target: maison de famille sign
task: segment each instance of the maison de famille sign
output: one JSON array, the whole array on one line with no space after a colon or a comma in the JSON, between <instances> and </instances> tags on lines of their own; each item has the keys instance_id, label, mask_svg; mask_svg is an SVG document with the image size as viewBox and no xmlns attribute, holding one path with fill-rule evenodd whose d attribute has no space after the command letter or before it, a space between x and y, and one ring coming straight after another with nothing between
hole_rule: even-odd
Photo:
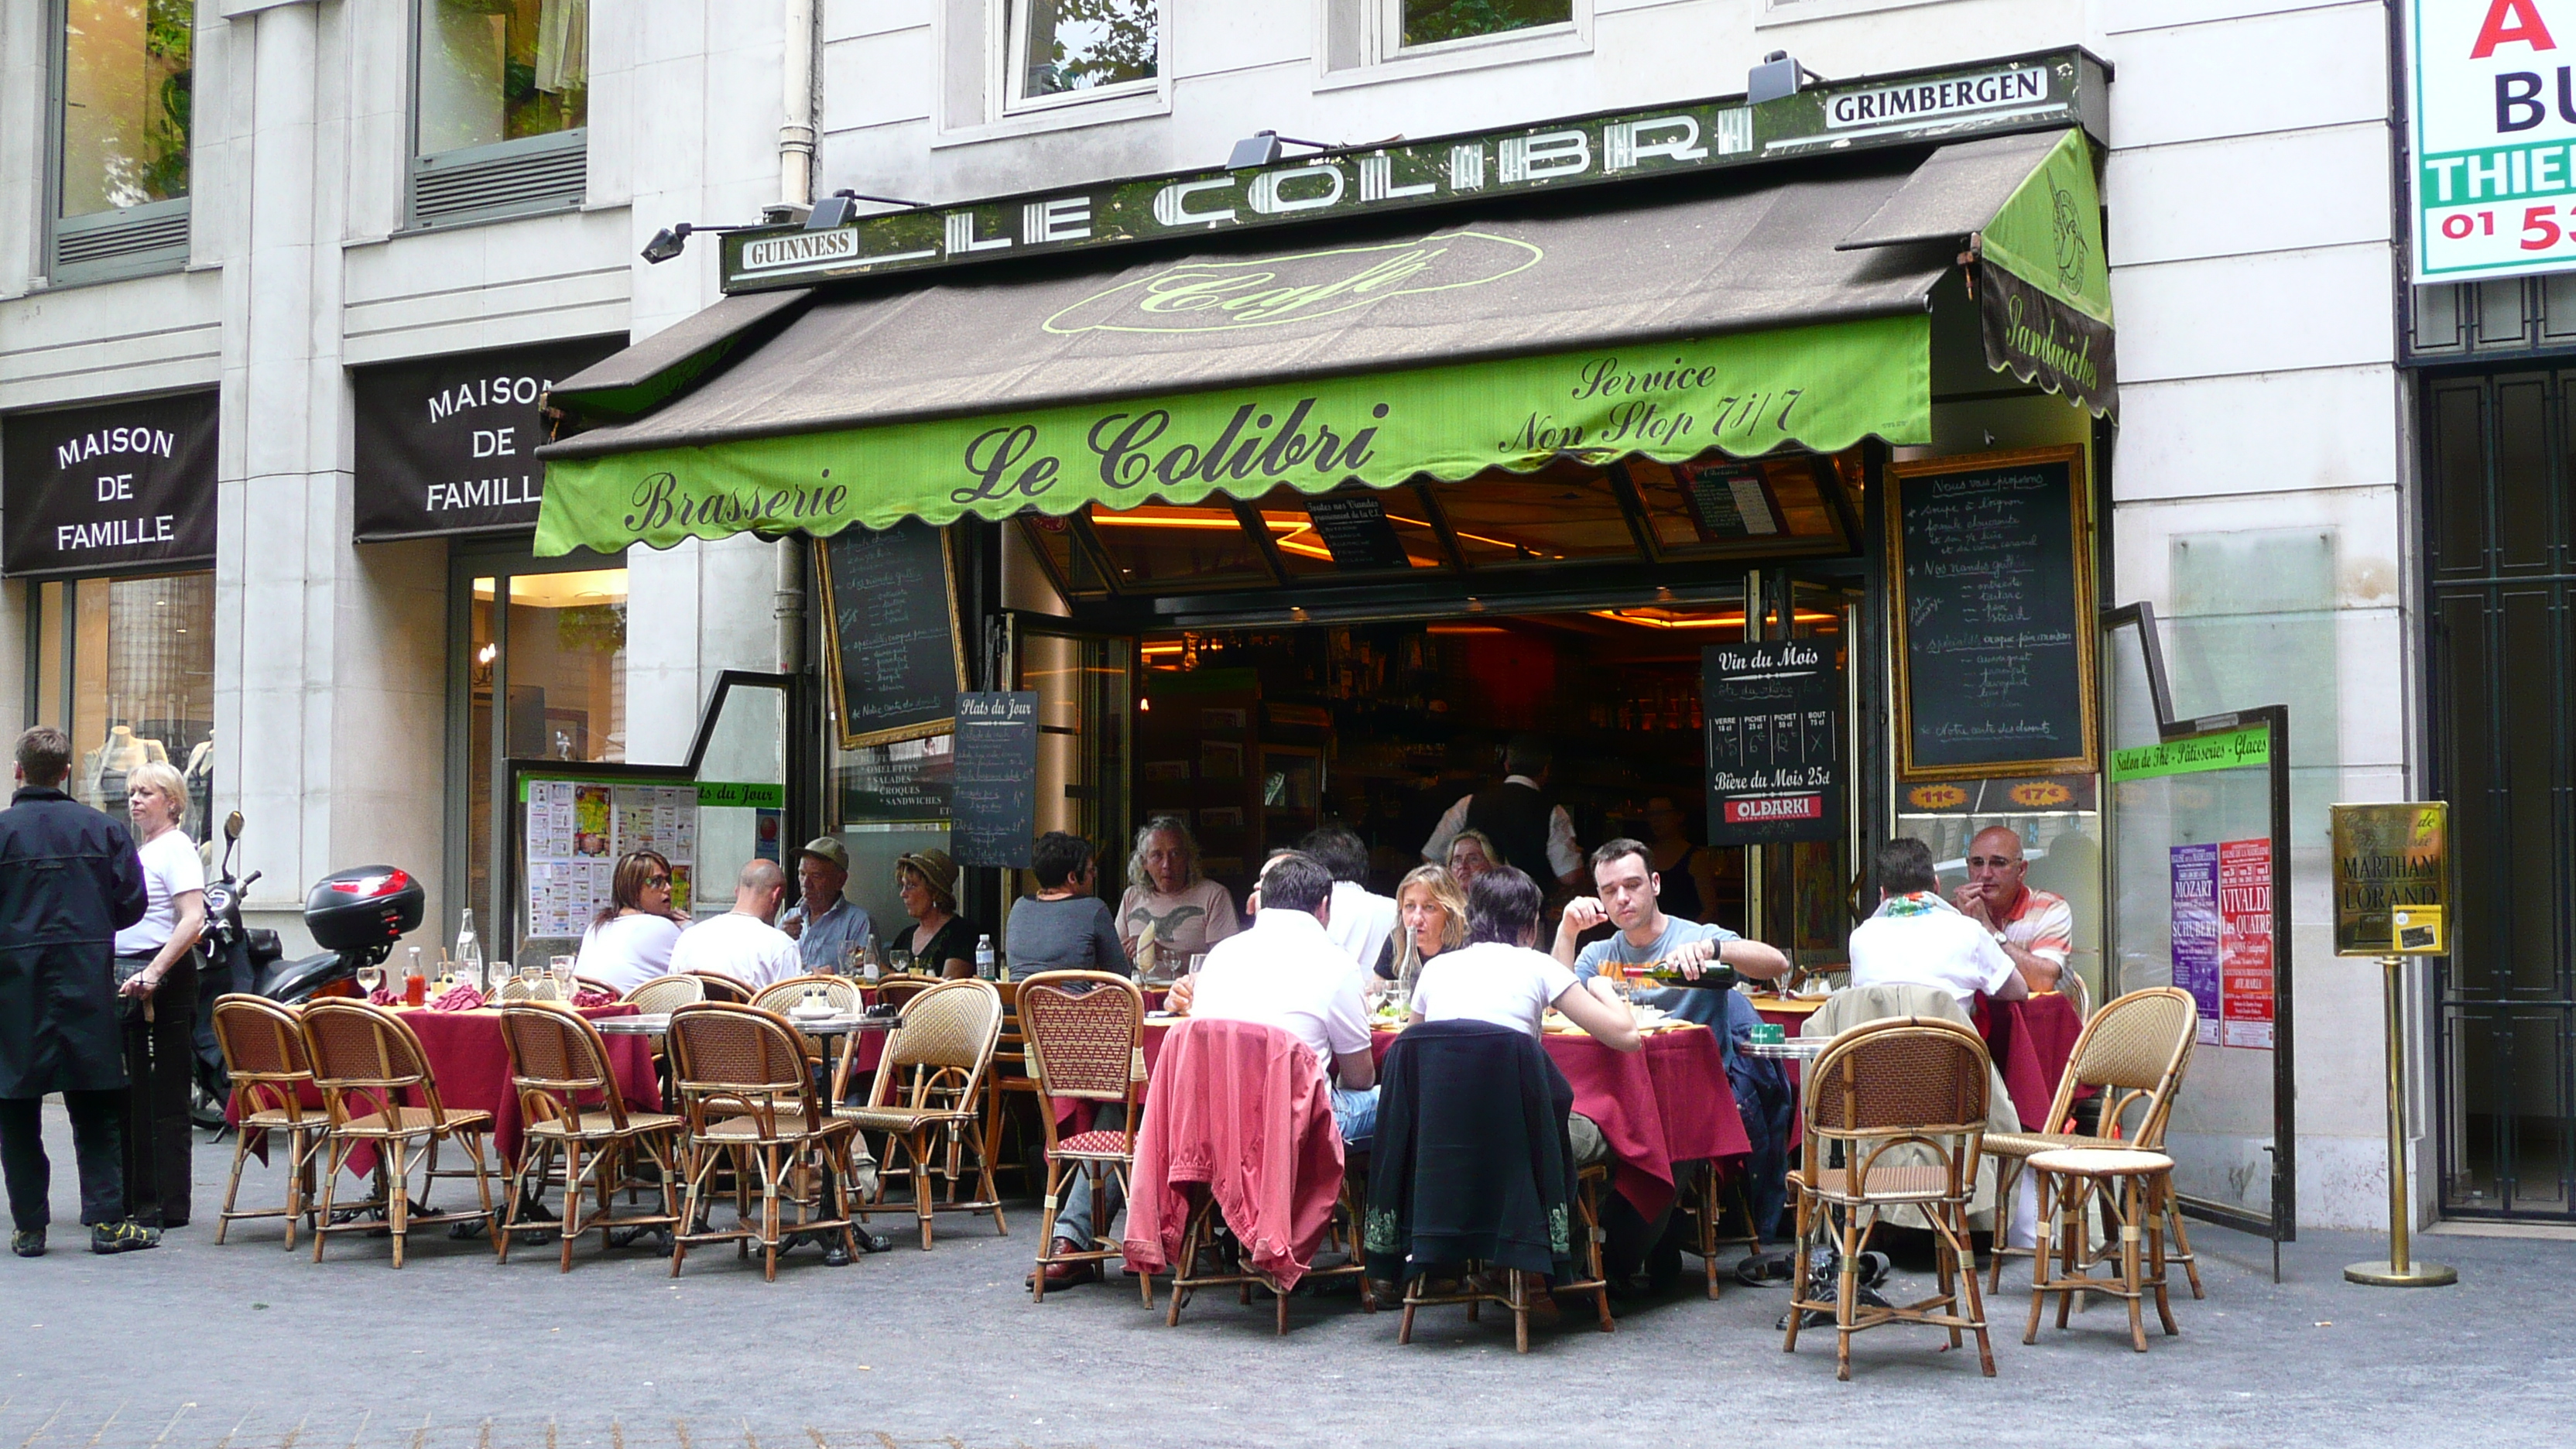
<instances>
[{"instance_id":1,"label":"maison de famille sign","mask_svg":"<svg viewBox=\"0 0 2576 1449\"><path fill-rule=\"evenodd\" d=\"M215 554L218 397L210 391L10 417L0 423L0 536L0 564L10 576L82 574L147 567L207 564Z\"/></svg>"},{"instance_id":2,"label":"maison de famille sign","mask_svg":"<svg viewBox=\"0 0 2576 1449\"><path fill-rule=\"evenodd\" d=\"M2074 125L2101 135L2105 90L2100 64L2081 51L2069 50L1975 66L1822 86L1756 107L1737 97L1289 159L1266 167L1140 178L869 216L827 231L785 227L730 234L723 239L723 290L734 293L810 285L816 282L1438 205L1505 194L1623 181L1647 175L1718 170L1785 158Z\"/></svg>"}]
</instances>

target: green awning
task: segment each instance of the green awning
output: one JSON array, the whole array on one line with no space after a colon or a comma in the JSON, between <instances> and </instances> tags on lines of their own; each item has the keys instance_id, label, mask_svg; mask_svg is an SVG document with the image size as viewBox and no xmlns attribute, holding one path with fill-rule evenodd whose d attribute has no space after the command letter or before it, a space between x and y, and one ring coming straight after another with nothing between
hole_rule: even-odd
<instances>
[{"instance_id":1,"label":"green awning","mask_svg":"<svg viewBox=\"0 0 2576 1449\"><path fill-rule=\"evenodd\" d=\"M1836 452L1872 436L1896 445L1930 442L1931 297L1959 258L1959 234L1859 238L1879 216L1963 214L1982 226L2057 142L2053 135L1950 177L1900 158L1861 158L1804 180L1671 187L1652 204L1592 211L1567 202L1511 203L1436 229L1359 225L1295 248L1239 243L1083 271L1060 262L822 295L639 415L632 403L657 387L652 368L612 359L553 390L581 431L541 450L548 476L535 548L544 556L749 532L831 534L845 527L1199 501L1216 492L1248 500L1283 485L1318 494L1353 479L1377 486L1535 468L1562 456L1603 464L1632 453L1671 463L1715 451L1746 458L1789 448Z\"/></svg>"}]
</instances>

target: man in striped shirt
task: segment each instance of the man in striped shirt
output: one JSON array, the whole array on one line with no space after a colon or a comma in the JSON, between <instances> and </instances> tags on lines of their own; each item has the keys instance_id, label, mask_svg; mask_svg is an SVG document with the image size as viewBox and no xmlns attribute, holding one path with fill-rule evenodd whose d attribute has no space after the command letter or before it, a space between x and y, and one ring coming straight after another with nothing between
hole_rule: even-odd
<instances>
[{"instance_id":1,"label":"man in striped shirt","mask_svg":"<svg viewBox=\"0 0 2576 1449\"><path fill-rule=\"evenodd\" d=\"M1972 839L1965 862L1970 882L1959 890L1953 902L1960 912L1987 930L2033 992L2052 991L2066 966L2072 947L2072 912L2064 897L2026 887L2026 863L2021 839L2010 828L1995 826L1980 832Z\"/></svg>"}]
</instances>

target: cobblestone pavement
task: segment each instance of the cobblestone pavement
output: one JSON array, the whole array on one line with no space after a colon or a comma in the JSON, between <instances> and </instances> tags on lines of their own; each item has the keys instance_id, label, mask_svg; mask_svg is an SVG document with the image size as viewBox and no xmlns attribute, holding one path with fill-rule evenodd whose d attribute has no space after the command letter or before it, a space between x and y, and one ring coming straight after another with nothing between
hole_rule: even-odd
<instances>
[{"instance_id":1,"label":"cobblestone pavement","mask_svg":"<svg viewBox=\"0 0 2576 1449\"><path fill-rule=\"evenodd\" d=\"M2576 1406L2576 1243L2434 1237L2423 1248L2463 1271L2454 1290L2369 1290L2343 1283L2340 1268L2382 1247L2364 1235L2313 1234L2284 1253L2285 1282L2272 1284L2269 1246L2210 1226L2198 1230L2209 1299L2176 1295L2182 1335L2132 1353L2123 1315L2102 1304L2023 1347L2026 1291L1992 1300L1997 1379L1926 1331L1880 1330L1857 1340L1854 1383L1836 1383L1830 1334L1780 1353L1778 1288L1623 1305L1616 1334L1568 1323L1515 1356L1507 1318L1427 1310L1410 1347L1397 1346L1392 1315L1362 1315L1352 1299L1298 1299L1286 1337L1273 1336L1269 1308L1202 1294L1171 1329L1124 1284L1085 1286L1031 1305L1022 1286L1038 1220L1032 1203L1011 1212L1007 1237L985 1220L944 1219L934 1251L908 1246L834 1270L809 1247L783 1259L776 1284L724 1251L695 1253L677 1281L650 1252L582 1246L568 1275L541 1249L496 1266L485 1244L422 1231L398 1274L383 1240L339 1238L322 1264L283 1251L276 1222L238 1224L225 1247L211 1243L227 1148L198 1151L200 1220L154 1252L99 1259L65 1226L43 1260L0 1259L0 1449L802 1449L896 1449L1300 1443L1666 1445L1755 1441L2226 1445L2524 1442L2559 1433ZM53 1109L58 1223L77 1217L59 1109ZM271 1171L254 1169L244 1202L278 1190Z\"/></svg>"}]
</instances>

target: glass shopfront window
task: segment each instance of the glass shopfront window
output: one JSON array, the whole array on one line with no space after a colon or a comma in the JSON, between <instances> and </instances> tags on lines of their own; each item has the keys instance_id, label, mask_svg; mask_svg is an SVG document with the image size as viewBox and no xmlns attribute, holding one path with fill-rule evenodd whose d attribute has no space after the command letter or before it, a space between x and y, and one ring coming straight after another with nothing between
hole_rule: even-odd
<instances>
[{"instance_id":1,"label":"glass shopfront window","mask_svg":"<svg viewBox=\"0 0 2576 1449\"><path fill-rule=\"evenodd\" d=\"M422 0L420 11L417 152L426 155L584 128L587 114L588 0Z\"/></svg>"},{"instance_id":2,"label":"glass shopfront window","mask_svg":"<svg viewBox=\"0 0 2576 1449\"><path fill-rule=\"evenodd\" d=\"M145 763L166 763L180 770L190 796L189 834L204 839L215 781L213 677L214 576L206 571L146 577L49 581L29 586L29 638L33 688L28 718L67 730L74 752L69 794L119 820L127 819L126 775Z\"/></svg>"},{"instance_id":3,"label":"glass shopfront window","mask_svg":"<svg viewBox=\"0 0 2576 1449\"><path fill-rule=\"evenodd\" d=\"M64 0L59 93L58 216L75 217L182 198L189 194L194 0Z\"/></svg>"},{"instance_id":4,"label":"glass shopfront window","mask_svg":"<svg viewBox=\"0 0 2576 1449\"><path fill-rule=\"evenodd\" d=\"M1159 37L1161 0L1011 0L1008 31L1010 102L1012 109L1148 88L1160 72Z\"/></svg>"}]
</instances>

